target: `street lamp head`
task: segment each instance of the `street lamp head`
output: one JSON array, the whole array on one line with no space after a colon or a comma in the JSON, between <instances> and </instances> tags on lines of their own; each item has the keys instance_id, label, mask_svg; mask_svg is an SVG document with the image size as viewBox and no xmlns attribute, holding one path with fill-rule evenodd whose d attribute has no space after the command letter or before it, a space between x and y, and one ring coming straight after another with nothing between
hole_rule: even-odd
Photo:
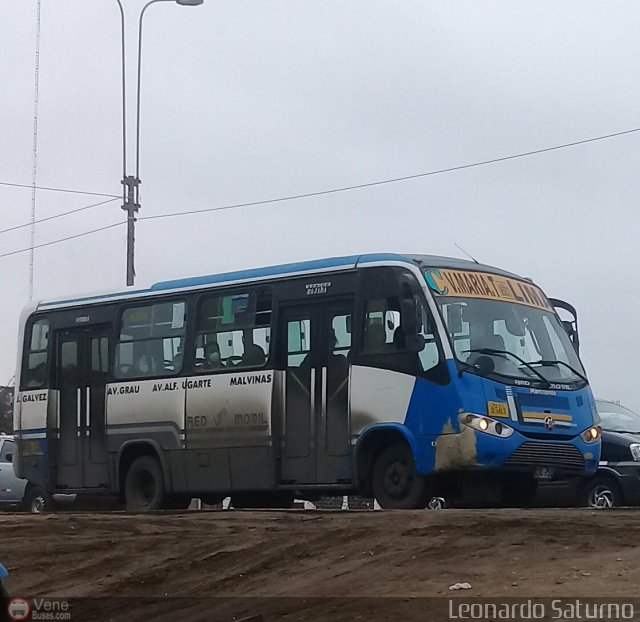
<instances>
[{"instance_id":1,"label":"street lamp head","mask_svg":"<svg viewBox=\"0 0 640 622\"><path fill-rule=\"evenodd\" d=\"M198 6L203 4L205 0L176 0L177 4L178 4L182 6Z\"/></svg>"}]
</instances>

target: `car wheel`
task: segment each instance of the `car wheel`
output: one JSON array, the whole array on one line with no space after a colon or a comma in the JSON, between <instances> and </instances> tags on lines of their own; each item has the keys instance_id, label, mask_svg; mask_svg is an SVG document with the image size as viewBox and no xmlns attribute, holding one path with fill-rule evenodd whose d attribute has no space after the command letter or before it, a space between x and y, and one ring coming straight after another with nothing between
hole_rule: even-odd
<instances>
[{"instance_id":1,"label":"car wheel","mask_svg":"<svg viewBox=\"0 0 640 622\"><path fill-rule=\"evenodd\" d=\"M374 495L380 506L386 509L424 509L430 496L427 491L426 478L415 471L415 463L411 449L406 444L398 444L386 448L378 456L373 467L372 482Z\"/></svg>"},{"instance_id":2,"label":"car wheel","mask_svg":"<svg viewBox=\"0 0 640 622\"><path fill-rule=\"evenodd\" d=\"M622 505L623 500L620 488L614 480L606 477L596 477L587 483L582 494L582 505L593 508L602 509L606 509Z\"/></svg>"},{"instance_id":3,"label":"car wheel","mask_svg":"<svg viewBox=\"0 0 640 622\"><path fill-rule=\"evenodd\" d=\"M24 506L26 510L33 514L39 514L51 511L54 505L52 497L42 487L34 486L28 489L24 498Z\"/></svg>"}]
</instances>

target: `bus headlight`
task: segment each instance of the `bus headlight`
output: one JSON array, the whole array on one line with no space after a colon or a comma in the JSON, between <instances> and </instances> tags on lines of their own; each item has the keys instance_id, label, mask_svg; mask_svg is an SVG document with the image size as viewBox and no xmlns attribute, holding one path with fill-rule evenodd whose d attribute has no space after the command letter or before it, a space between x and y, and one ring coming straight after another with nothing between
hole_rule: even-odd
<instances>
[{"instance_id":1,"label":"bus headlight","mask_svg":"<svg viewBox=\"0 0 640 622\"><path fill-rule=\"evenodd\" d=\"M503 423L492 419L488 417L469 413L463 413L461 417L461 422L465 425L475 430L492 435L497 437L506 438L512 435L514 431L514 429Z\"/></svg>"},{"instance_id":2,"label":"bus headlight","mask_svg":"<svg viewBox=\"0 0 640 622\"><path fill-rule=\"evenodd\" d=\"M632 443L629 447L632 457L634 461L640 461L640 443Z\"/></svg>"},{"instance_id":3,"label":"bus headlight","mask_svg":"<svg viewBox=\"0 0 640 622\"><path fill-rule=\"evenodd\" d=\"M602 430L600 426L593 426L589 428L580 434L582 438L585 442L594 442L600 439Z\"/></svg>"}]
</instances>

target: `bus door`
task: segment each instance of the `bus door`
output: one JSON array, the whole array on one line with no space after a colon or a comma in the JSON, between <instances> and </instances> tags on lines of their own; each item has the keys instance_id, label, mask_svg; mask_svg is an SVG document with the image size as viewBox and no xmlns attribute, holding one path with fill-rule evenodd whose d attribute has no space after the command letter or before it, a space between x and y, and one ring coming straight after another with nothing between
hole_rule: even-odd
<instances>
[{"instance_id":1,"label":"bus door","mask_svg":"<svg viewBox=\"0 0 640 622\"><path fill-rule=\"evenodd\" d=\"M349 372L349 357L351 346L351 321L353 310L353 301L336 301L285 307L280 315L281 329L279 333L284 341L281 351L284 355L283 367L285 371L284 438L281 480L287 483L314 484L348 483L352 477L352 467L350 453Z\"/></svg>"},{"instance_id":2,"label":"bus door","mask_svg":"<svg viewBox=\"0 0 640 622\"><path fill-rule=\"evenodd\" d=\"M109 346L108 327L89 327L91 328L59 331L57 340L56 375L59 392L59 436L56 460L57 470L57 488L95 488L108 485L108 470L105 425L105 399L107 375L109 360Z\"/></svg>"}]
</instances>

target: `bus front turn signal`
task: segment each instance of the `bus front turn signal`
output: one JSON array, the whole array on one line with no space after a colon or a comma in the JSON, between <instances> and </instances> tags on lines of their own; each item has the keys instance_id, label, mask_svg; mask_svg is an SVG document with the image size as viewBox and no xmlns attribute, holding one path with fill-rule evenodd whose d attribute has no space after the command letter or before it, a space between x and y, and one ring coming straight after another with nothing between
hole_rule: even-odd
<instances>
[{"instance_id":1,"label":"bus front turn signal","mask_svg":"<svg viewBox=\"0 0 640 622\"><path fill-rule=\"evenodd\" d=\"M581 435L582 439L586 442L594 442L600 439L602 433L602 429L599 425L597 426L593 426L584 431Z\"/></svg>"}]
</instances>

